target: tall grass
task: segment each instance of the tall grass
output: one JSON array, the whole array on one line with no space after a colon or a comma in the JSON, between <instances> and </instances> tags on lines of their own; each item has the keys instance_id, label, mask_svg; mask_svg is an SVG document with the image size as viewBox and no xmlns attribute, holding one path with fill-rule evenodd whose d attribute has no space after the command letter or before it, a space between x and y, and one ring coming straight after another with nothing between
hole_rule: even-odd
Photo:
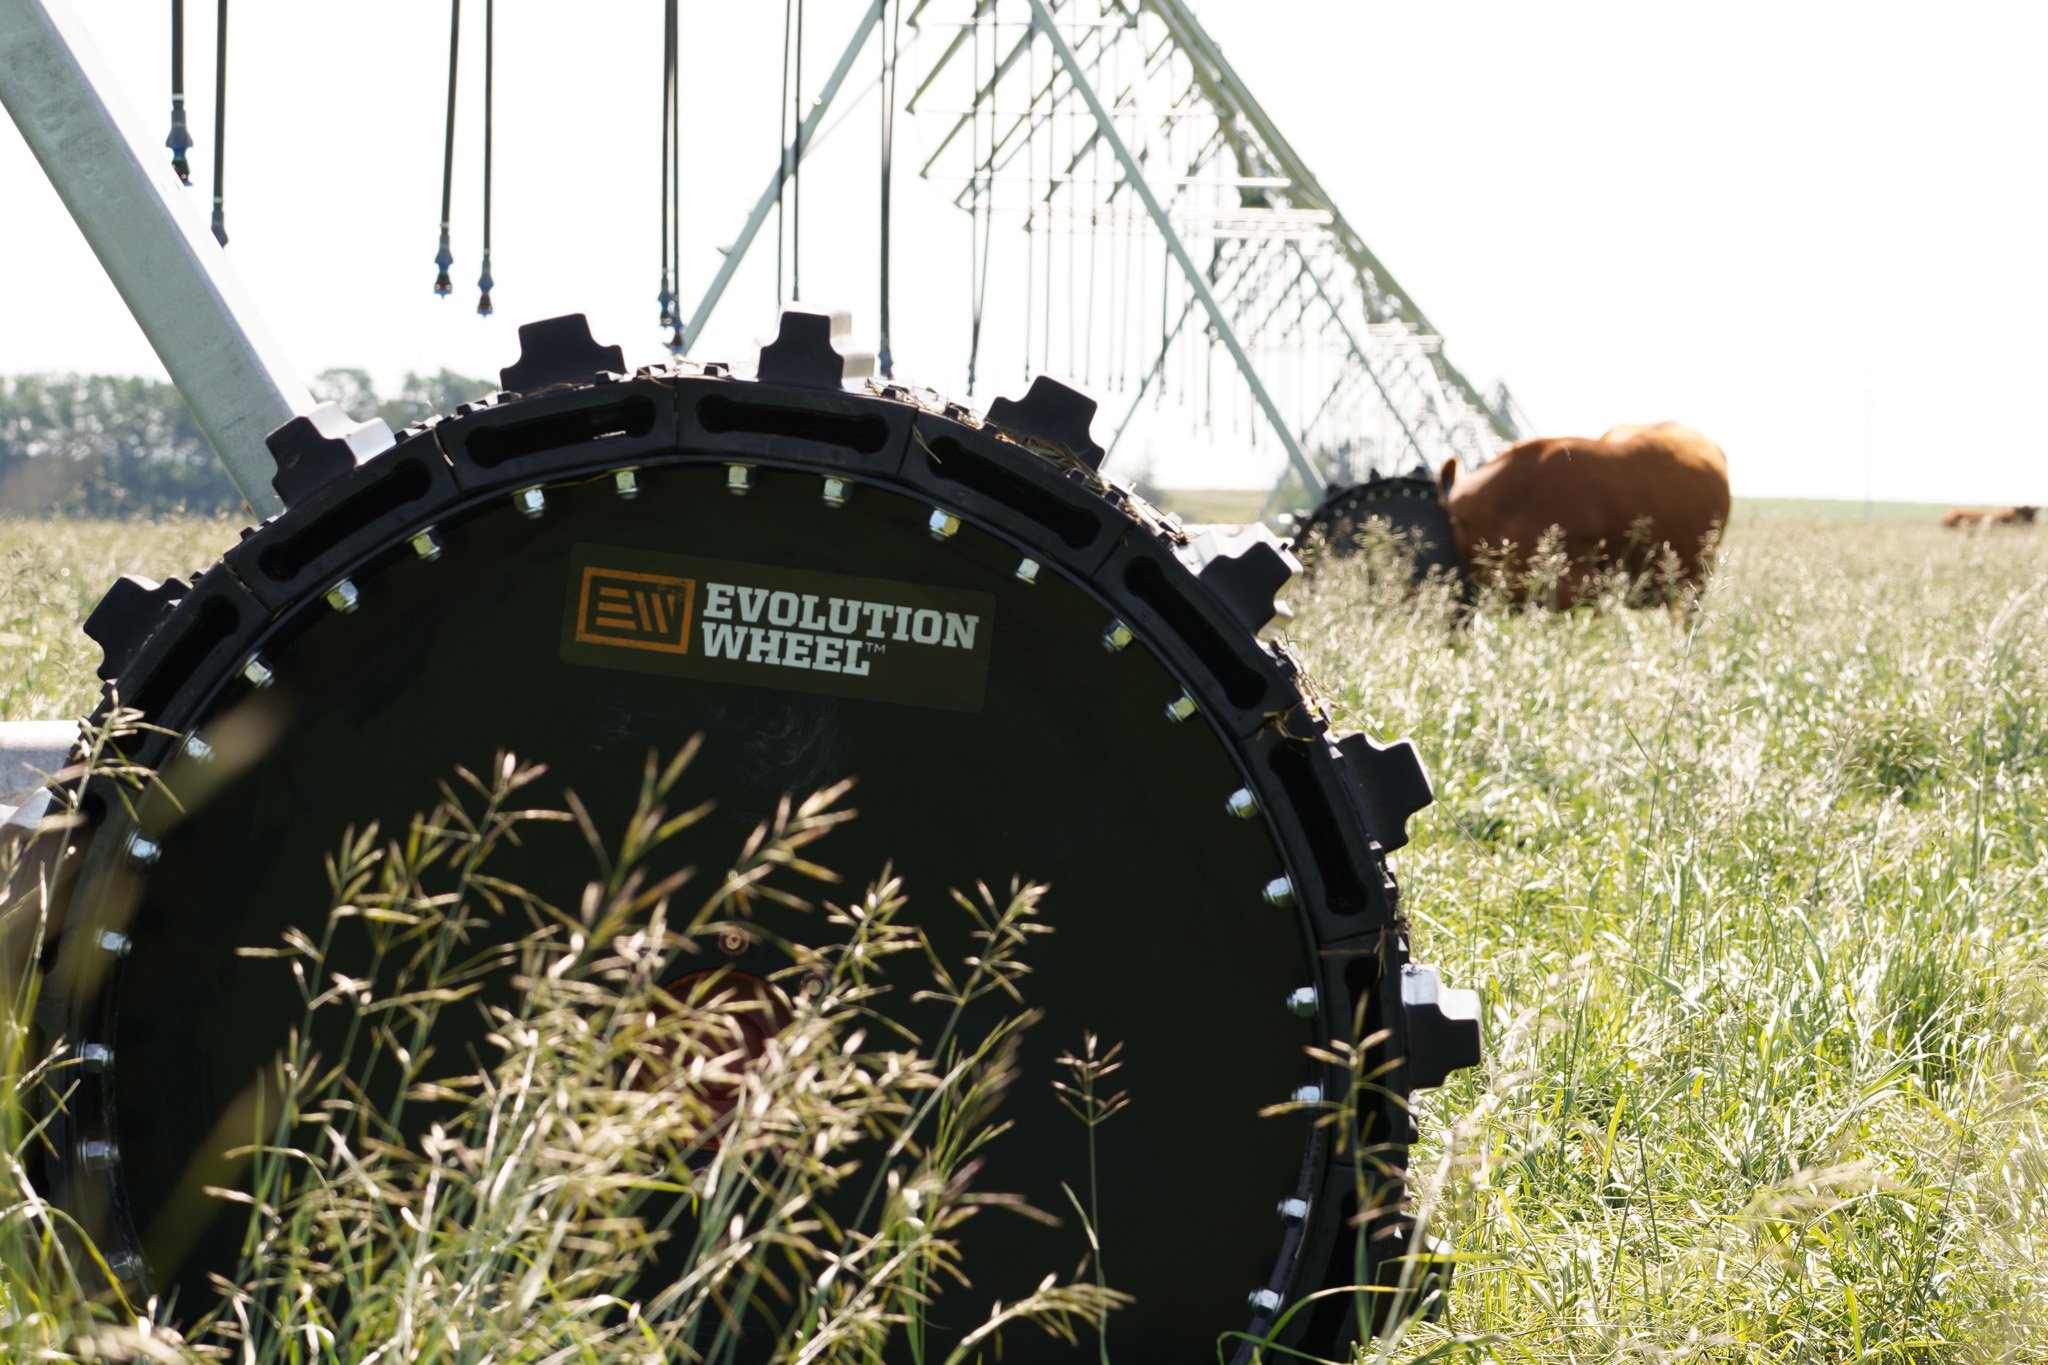
<instances>
[{"instance_id":1,"label":"tall grass","mask_svg":"<svg viewBox=\"0 0 2048 1365\"><path fill-rule=\"evenodd\" d=\"M833 879L807 850L847 817L836 788L782 808L748 840L731 870L700 891L688 870L658 874L666 850L710 809L671 809L690 754L646 773L627 829L607 841L572 794L560 808L529 804L544 772L505 757L488 773L459 773L439 805L400 832L350 831L328 863L332 905L324 921L246 950L297 981L305 1016L240 1107L242 1176L206 1192L248 1211L240 1265L195 1302L134 1305L105 1292L106 1263L33 1193L24 1170L38 1136L23 1127L39 1091L62 1096L77 1062L61 1039L28 1045L34 977L18 978L4 1036L16 1095L6 1109L8 1166L0 1172L0 1358L402 1362L869 1362L890 1357L962 1365L1025 1330L1073 1341L1098 1331L1123 1298L1091 1273L1054 1274L950 1341L927 1340L928 1307L973 1295L959 1233L978 1216L1047 1216L973 1180L985 1148L1004 1133L1000 1103L1016 1076L1016 1042L1035 1018L1020 992L1044 888L956 897L953 911L972 918L972 957L948 962L907 917L904 885L891 876L842 903L811 899ZM594 872L575 905L555 905L496 874L493 861L539 822L572 822L583 830ZM719 944L753 933L758 903L818 915L821 929L767 985L723 968ZM940 1008L937 1032L921 1039L900 1023L903 972ZM443 1052L454 1015L482 1011L490 1027L480 1056ZM47 900L30 881L7 920L34 934ZM1000 1006L994 1026L960 1027L983 1000Z\"/></svg>"},{"instance_id":2,"label":"tall grass","mask_svg":"<svg viewBox=\"0 0 2048 1365\"><path fill-rule=\"evenodd\" d=\"M1459 624L1453 604L1360 561L1337 562L1295 597L1291 632L1351 723L1415 738L1434 772L1438 801L1397 859L1420 954L1486 999L1487 1063L1422 1102L1424 1141L1413 1162L1433 1200L1432 1227L1457 1247L1457 1283L1439 1323L1409 1331L1388 1356L1505 1361L1638 1359L2034 1359L2048 1357L2048 990L2048 538L1737 522L1698 610L1522 612L1494 603Z\"/></svg>"},{"instance_id":3,"label":"tall grass","mask_svg":"<svg viewBox=\"0 0 2048 1365\"><path fill-rule=\"evenodd\" d=\"M2030 1360L2048 1357L2048 794L2048 536L1948 534L1931 527L1745 519L1740 508L1713 585L1693 610L1620 610L1611 599L1563 616L1494 605L1464 621L1450 600L1354 559L1293 590L1290 634L1347 722L1416 739L1439 796L1396 859L1420 956L1484 994L1487 1062L1423 1098L1412 1174L1432 1232L1453 1244L1456 1282L1437 1322L1415 1325L1365 1355L1398 1360ZM1113 1096L1112 1056L1076 1057L1075 1100L1085 1116ZM435 1164L419 1152L379 1171L417 1203ZM45 689L49 715L81 709L91 697L76 671ZM352 1310L397 1322L402 1286L379 1279L382 1308ZM1069 1319L1085 1337L1108 1304L1075 1300ZM0 581L0 623L25 620L19 592ZM847 906L849 924L891 902L884 888ZM295 1179L348 1189L345 1174L305 1165ZM620 1329L613 1304L598 1301L586 1331ZM70 607L34 627L53 640L78 618ZM994 927L1015 898L973 903ZM1109 1318L1116 1359L1144 1359L1140 1343L1119 1343ZM451 1152L440 1190L469 1179ZM881 1264L891 1243L873 1242L853 1252ZM451 1241L441 1274L471 1264ZM1108 1246L1100 1265L1114 1286L1118 1249ZM633 957L604 958L628 983Z\"/></svg>"}]
</instances>

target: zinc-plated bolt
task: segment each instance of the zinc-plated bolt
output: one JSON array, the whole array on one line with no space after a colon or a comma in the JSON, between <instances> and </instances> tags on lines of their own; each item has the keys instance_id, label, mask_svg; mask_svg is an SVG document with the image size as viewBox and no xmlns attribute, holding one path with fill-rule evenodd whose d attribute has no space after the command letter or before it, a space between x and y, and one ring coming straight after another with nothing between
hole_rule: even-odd
<instances>
[{"instance_id":1,"label":"zinc-plated bolt","mask_svg":"<svg viewBox=\"0 0 2048 1365\"><path fill-rule=\"evenodd\" d=\"M824 503L830 507L837 508L845 506L850 497L850 486L847 480L829 477L824 480L822 496Z\"/></svg>"},{"instance_id":2,"label":"zinc-plated bolt","mask_svg":"<svg viewBox=\"0 0 2048 1365\"><path fill-rule=\"evenodd\" d=\"M1102 639L1103 647L1110 652L1119 652L1125 648L1133 638L1133 634L1129 627L1120 621L1112 621L1105 630Z\"/></svg>"},{"instance_id":3,"label":"zinc-plated bolt","mask_svg":"<svg viewBox=\"0 0 2048 1365\"><path fill-rule=\"evenodd\" d=\"M182 746L183 753L190 760L203 763L211 760L214 755L213 747L195 734L187 737Z\"/></svg>"},{"instance_id":4,"label":"zinc-plated bolt","mask_svg":"<svg viewBox=\"0 0 2048 1365\"><path fill-rule=\"evenodd\" d=\"M935 540L947 540L957 533L960 524L958 517L935 507L928 522L928 529Z\"/></svg>"},{"instance_id":5,"label":"zinc-plated bolt","mask_svg":"<svg viewBox=\"0 0 2048 1365\"><path fill-rule=\"evenodd\" d=\"M1260 1289L1249 1293L1247 1300L1248 1308L1255 1314L1262 1316L1269 1316L1278 1311L1282 1301L1278 1293L1270 1289Z\"/></svg>"},{"instance_id":6,"label":"zinc-plated bolt","mask_svg":"<svg viewBox=\"0 0 2048 1365\"><path fill-rule=\"evenodd\" d=\"M354 611L359 603L359 592L350 580L342 579L327 590L325 596L329 605L339 612L346 613Z\"/></svg>"},{"instance_id":7,"label":"zinc-plated bolt","mask_svg":"<svg viewBox=\"0 0 2048 1365\"><path fill-rule=\"evenodd\" d=\"M1319 1010L1319 994L1314 986L1303 986L1295 989L1286 997L1285 1006L1289 1013L1301 1018L1313 1018Z\"/></svg>"},{"instance_id":8,"label":"zinc-plated bolt","mask_svg":"<svg viewBox=\"0 0 2048 1365\"><path fill-rule=\"evenodd\" d=\"M1306 1084L1296 1088L1290 1095L1290 1099L1293 1103L1307 1105L1320 1104L1324 1098L1322 1088L1318 1085Z\"/></svg>"},{"instance_id":9,"label":"zinc-plated bolt","mask_svg":"<svg viewBox=\"0 0 2048 1365\"><path fill-rule=\"evenodd\" d=\"M1041 567L1039 563L1034 559L1028 557L1021 560L1015 574L1017 580L1027 585L1034 585Z\"/></svg>"},{"instance_id":10,"label":"zinc-plated bolt","mask_svg":"<svg viewBox=\"0 0 2048 1365\"><path fill-rule=\"evenodd\" d=\"M743 464L728 464L726 485L728 492L736 496L745 496L751 489L751 467Z\"/></svg>"},{"instance_id":11,"label":"zinc-plated bolt","mask_svg":"<svg viewBox=\"0 0 2048 1365\"><path fill-rule=\"evenodd\" d=\"M101 950L114 957L123 957L130 951L131 943L127 936L115 930L101 930L98 935L96 941Z\"/></svg>"},{"instance_id":12,"label":"zinc-plated bolt","mask_svg":"<svg viewBox=\"0 0 2048 1365\"><path fill-rule=\"evenodd\" d=\"M242 676L253 686L259 688L267 688L274 682L275 676L271 669L258 657L253 657L241 668Z\"/></svg>"},{"instance_id":13,"label":"zinc-plated bolt","mask_svg":"<svg viewBox=\"0 0 2048 1365\"><path fill-rule=\"evenodd\" d=\"M1290 1226L1298 1226L1305 1222L1310 1212L1310 1205L1308 1201L1297 1197L1282 1199L1277 1206L1276 1212L1282 1221Z\"/></svg>"},{"instance_id":14,"label":"zinc-plated bolt","mask_svg":"<svg viewBox=\"0 0 2048 1365\"><path fill-rule=\"evenodd\" d=\"M429 562L439 559L442 549L442 545L434 528L429 527L420 531L411 537L410 543L419 559Z\"/></svg>"},{"instance_id":15,"label":"zinc-plated bolt","mask_svg":"<svg viewBox=\"0 0 2048 1365\"><path fill-rule=\"evenodd\" d=\"M87 1172L101 1173L111 1168L118 1161L118 1151L111 1141L104 1139L89 1139L80 1144L80 1163Z\"/></svg>"},{"instance_id":16,"label":"zinc-plated bolt","mask_svg":"<svg viewBox=\"0 0 2048 1365\"><path fill-rule=\"evenodd\" d=\"M1226 809L1229 814L1240 819L1249 819L1257 815L1260 809L1256 796L1247 788L1242 788L1233 792L1226 800Z\"/></svg>"},{"instance_id":17,"label":"zinc-plated bolt","mask_svg":"<svg viewBox=\"0 0 2048 1365\"><path fill-rule=\"evenodd\" d=\"M1185 693L1181 693L1167 704L1166 713L1168 719L1177 723L1185 720L1195 714L1197 707L1193 699Z\"/></svg>"},{"instance_id":18,"label":"zinc-plated bolt","mask_svg":"<svg viewBox=\"0 0 2048 1365\"><path fill-rule=\"evenodd\" d=\"M1270 880L1262 890L1263 897L1268 903L1280 908L1285 908L1294 904L1295 894L1290 878L1283 875Z\"/></svg>"},{"instance_id":19,"label":"zinc-plated bolt","mask_svg":"<svg viewBox=\"0 0 2048 1365\"><path fill-rule=\"evenodd\" d=\"M541 486L535 485L517 490L513 496L514 504L521 514L529 518L538 518L544 512L546 503L544 491Z\"/></svg>"},{"instance_id":20,"label":"zinc-plated bolt","mask_svg":"<svg viewBox=\"0 0 2048 1365\"><path fill-rule=\"evenodd\" d=\"M637 497L639 490L636 476L637 470L634 466L615 470L614 481L615 490L621 498L630 499Z\"/></svg>"},{"instance_id":21,"label":"zinc-plated bolt","mask_svg":"<svg viewBox=\"0 0 2048 1365\"><path fill-rule=\"evenodd\" d=\"M78 1049L78 1056L82 1071L91 1074L97 1074L105 1071L112 1064L113 1052L109 1046L99 1043L85 1043Z\"/></svg>"},{"instance_id":22,"label":"zinc-plated bolt","mask_svg":"<svg viewBox=\"0 0 2048 1365\"><path fill-rule=\"evenodd\" d=\"M157 862L161 854L160 844L137 832L131 837L128 847L129 856L136 862L144 866L152 865Z\"/></svg>"}]
</instances>

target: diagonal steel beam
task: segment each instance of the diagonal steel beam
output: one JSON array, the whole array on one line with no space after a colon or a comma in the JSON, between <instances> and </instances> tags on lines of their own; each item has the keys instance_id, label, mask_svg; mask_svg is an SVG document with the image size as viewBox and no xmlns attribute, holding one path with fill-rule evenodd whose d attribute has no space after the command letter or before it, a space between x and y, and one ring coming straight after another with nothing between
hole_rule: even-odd
<instances>
[{"instance_id":1,"label":"diagonal steel beam","mask_svg":"<svg viewBox=\"0 0 2048 1365\"><path fill-rule=\"evenodd\" d=\"M111 72L66 0L0 0L0 98L109 277L137 321L238 490L259 517L283 510L269 480L277 470L263 439L271 431L316 406L302 379L263 323L206 224L171 177L161 152L145 158L141 149L150 145Z\"/></svg>"}]
</instances>

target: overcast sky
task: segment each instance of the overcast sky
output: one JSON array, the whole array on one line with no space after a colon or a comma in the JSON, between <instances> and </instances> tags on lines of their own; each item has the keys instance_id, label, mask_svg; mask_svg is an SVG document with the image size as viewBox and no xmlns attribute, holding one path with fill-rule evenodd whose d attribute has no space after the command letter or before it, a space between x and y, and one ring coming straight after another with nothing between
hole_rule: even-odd
<instances>
[{"instance_id":1,"label":"overcast sky","mask_svg":"<svg viewBox=\"0 0 2048 1365\"><path fill-rule=\"evenodd\" d=\"M1725 446L1739 493L1935 501L2048 502L2048 443L2037 415L2048 364L2043 130L2048 130L2048 6L2033 4L1382 4L1348 0L1200 0L1198 11L1249 85L1371 246L1442 331L1451 357L1482 386L1504 377L1544 434L1594 434L1616 423L1677 419ZM445 3L393 0L318 6L242 0L232 14L227 167L230 257L298 365L366 367L387 383L409 368L490 374L513 358L517 322L580 310L636 364L655 360L660 5L646 0L572 6L509 0L499 7L495 319L476 318L476 107L466 98L457 189L455 297L432 297L447 41ZM686 1L684 298L694 302L774 165L782 7L771 0ZM11 126L0 131L0 370L162 371ZM874 104L857 104L806 174L805 296L874 313ZM911 185L898 217L899 363L923 379L958 390L965 336L966 217ZM167 120L168 4L161 0L75 0L154 136ZM774 326L773 250L744 270L696 355L741 355ZM203 213L211 167L213 6L192 0L188 81L196 148L194 210ZM822 78L862 9L861 0L808 0L807 82ZM1257 483L1271 476L1271 443L1251 459L1154 457L1164 483ZM926 145L932 129L905 123L906 146Z\"/></svg>"}]
</instances>

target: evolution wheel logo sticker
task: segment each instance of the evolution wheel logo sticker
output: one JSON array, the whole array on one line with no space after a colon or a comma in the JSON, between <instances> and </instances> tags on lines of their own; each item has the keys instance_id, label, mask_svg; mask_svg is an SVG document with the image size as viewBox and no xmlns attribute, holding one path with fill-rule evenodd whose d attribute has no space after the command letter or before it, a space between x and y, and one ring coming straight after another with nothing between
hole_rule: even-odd
<instances>
[{"instance_id":1,"label":"evolution wheel logo sticker","mask_svg":"<svg viewBox=\"0 0 2048 1365\"><path fill-rule=\"evenodd\" d=\"M992 643L994 598L987 593L592 545L577 545L572 555L562 634L562 658L572 663L964 711L981 709Z\"/></svg>"}]
</instances>

